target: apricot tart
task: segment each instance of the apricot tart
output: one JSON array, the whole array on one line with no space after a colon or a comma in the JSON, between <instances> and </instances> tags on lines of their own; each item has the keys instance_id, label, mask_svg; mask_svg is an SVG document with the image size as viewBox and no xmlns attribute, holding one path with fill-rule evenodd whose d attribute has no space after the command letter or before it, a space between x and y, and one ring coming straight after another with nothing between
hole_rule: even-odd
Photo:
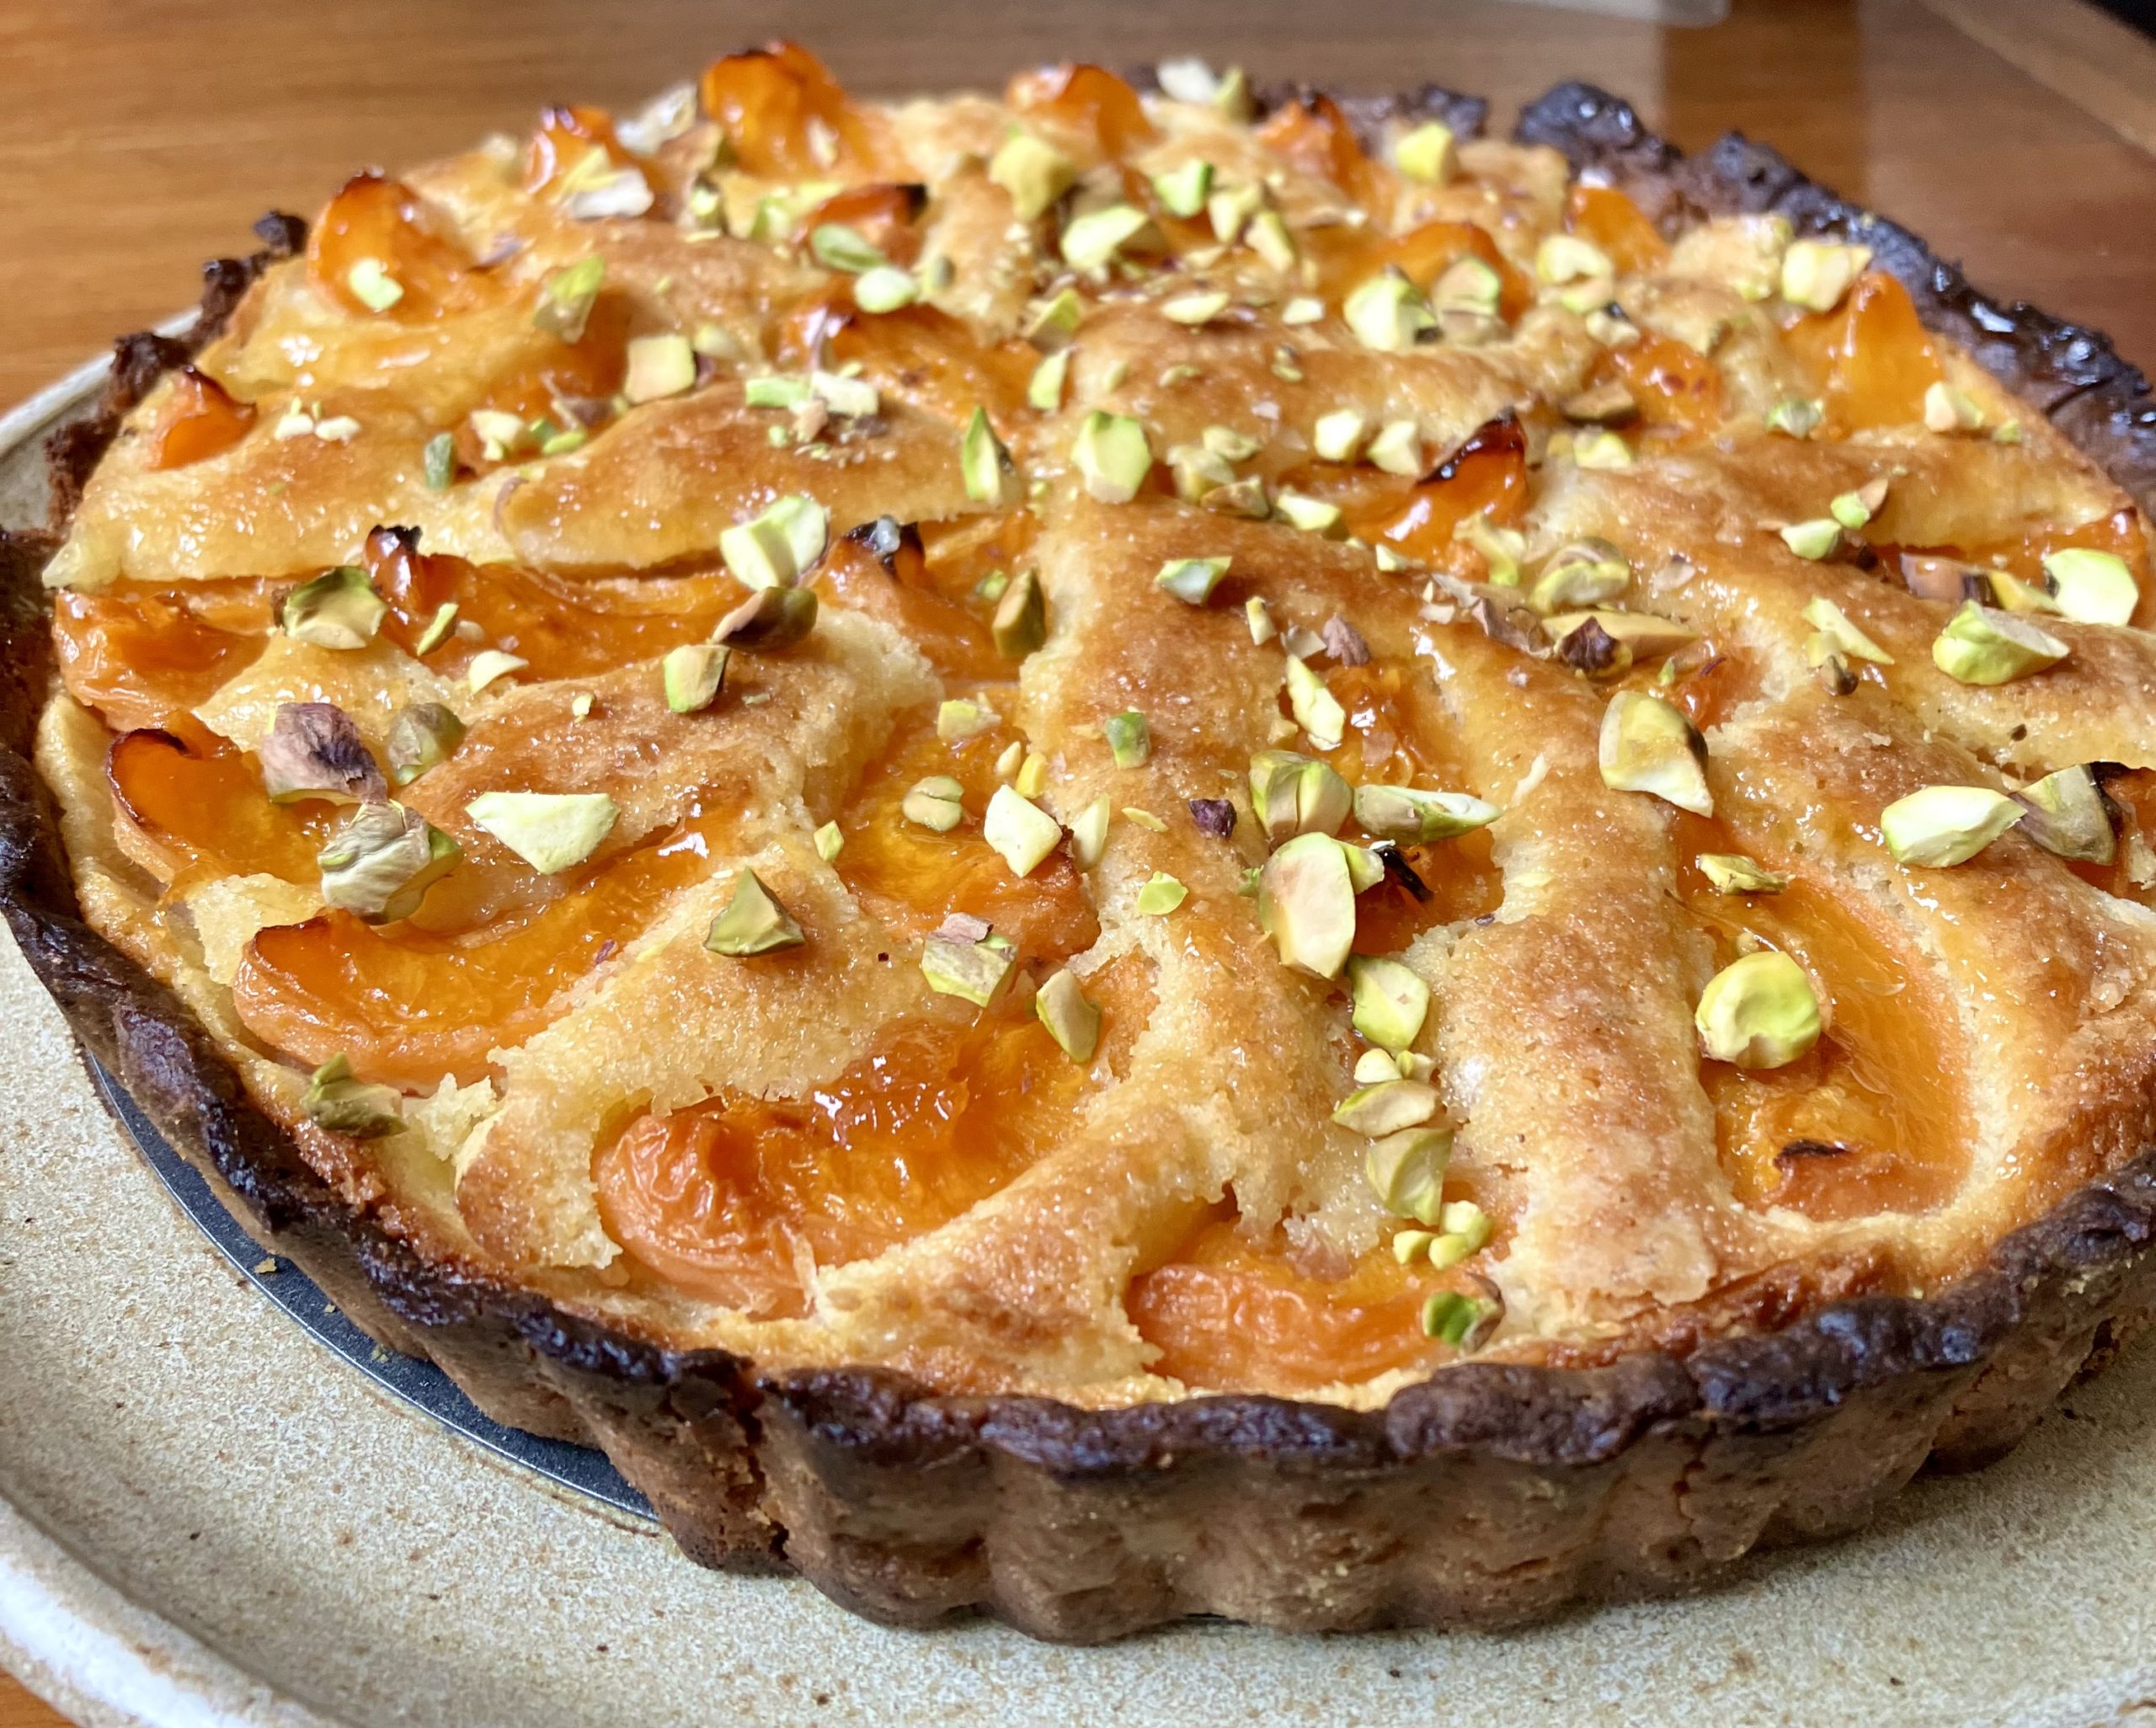
<instances>
[{"instance_id":1,"label":"apricot tart","mask_svg":"<svg viewBox=\"0 0 2156 1728\"><path fill-rule=\"evenodd\" d=\"M1848 206L1740 138L1684 161L1599 92L1554 91L1498 143L1469 99L1337 99L1175 63L1134 83L1082 64L1018 76L1001 97L871 104L786 45L728 56L633 120L579 107L404 179L355 177L312 225L273 216L184 337L127 339L100 411L56 444L56 531L12 535L5 899L17 937L93 1050L253 1220L388 1346L433 1357L499 1419L604 1448L698 1560L781 1560L867 1613L910 1624L972 1606L1049 1637L1091 1640L1194 1611L1302 1629L1518 1622L1569 1600L1678 1588L1766 1544L1850 1528L1919 1468L1999 1452L2148 1306L2156 1081L2156 408L2101 337L1980 296L1904 231Z\"/></svg>"}]
</instances>

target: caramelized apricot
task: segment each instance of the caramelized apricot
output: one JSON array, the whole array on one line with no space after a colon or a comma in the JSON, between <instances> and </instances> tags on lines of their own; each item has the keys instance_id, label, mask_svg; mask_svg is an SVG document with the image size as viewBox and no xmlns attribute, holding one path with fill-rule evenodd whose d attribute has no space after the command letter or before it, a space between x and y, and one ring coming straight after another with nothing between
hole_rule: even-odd
<instances>
[{"instance_id":1,"label":"caramelized apricot","mask_svg":"<svg viewBox=\"0 0 2156 1728\"><path fill-rule=\"evenodd\" d=\"M604 109L582 104L551 107L545 110L527 147L524 184L526 191L542 194L574 171L595 150L616 168L631 165L636 159L616 137L611 115Z\"/></svg>"},{"instance_id":2,"label":"caramelized apricot","mask_svg":"<svg viewBox=\"0 0 2156 1728\"><path fill-rule=\"evenodd\" d=\"M1096 64L1063 64L1015 77L1007 86L1006 101L1021 114L1049 117L1062 126L1090 139L1107 158L1118 159L1134 148L1153 142L1158 136L1134 89L1124 81Z\"/></svg>"},{"instance_id":3,"label":"caramelized apricot","mask_svg":"<svg viewBox=\"0 0 2156 1728\"><path fill-rule=\"evenodd\" d=\"M810 178L841 168L857 173L873 168L878 151L873 130L820 61L792 41L724 56L707 68L699 83L702 111L722 127L743 170L757 176L792 179Z\"/></svg>"},{"instance_id":4,"label":"caramelized apricot","mask_svg":"<svg viewBox=\"0 0 2156 1728\"><path fill-rule=\"evenodd\" d=\"M1905 287L1891 275L1873 270L1860 277L1837 311L1801 318L1785 333L1790 349L1811 371L1825 409L1828 431L1837 436L1860 429L1921 423L1926 390L1943 377L1939 359Z\"/></svg>"},{"instance_id":5,"label":"caramelized apricot","mask_svg":"<svg viewBox=\"0 0 2156 1728\"><path fill-rule=\"evenodd\" d=\"M1013 664L996 651L989 626L990 603L974 596L977 578L969 578L947 589L936 579L916 533L907 539L885 563L858 540L843 540L834 546L818 573L817 583L842 605L892 623L919 647L942 677L969 681L990 681L1010 676Z\"/></svg>"},{"instance_id":6,"label":"caramelized apricot","mask_svg":"<svg viewBox=\"0 0 2156 1728\"><path fill-rule=\"evenodd\" d=\"M1499 311L1507 320L1515 319L1534 302L1534 285L1502 254L1492 235L1475 222L1447 220L1425 222L1401 235L1390 236L1344 225L1309 230L1302 240L1317 272L1317 285L1323 296L1337 301L1370 276L1388 267L1398 268L1427 293L1450 266L1466 257L1476 258L1496 271L1500 282Z\"/></svg>"},{"instance_id":7,"label":"caramelized apricot","mask_svg":"<svg viewBox=\"0 0 2156 1728\"><path fill-rule=\"evenodd\" d=\"M1707 437L1721 424L1725 411L1721 376L1714 362L1686 344L1655 333L1642 331L1636 344L1605 349L1589 376L1591 384L1613 378L1624 383L1637 405L1640 421L1649 428L1662 429L1689 437Z\"/></svg>"},{"instance_id":8,"label":"caramelized apricot","mask_svg":"<svg viewBox=\"0 0 2156 1728\"><path fill-rule=\"evenodd\" d=\"M796 239L804 243L820 225L838 224L852 229L894 264L910 268L918 259L922 239L916 224L926 204L926 189L919 184L866 184L843 189L810 210L796 226Z\"/></svg>"},{"instance_id":9,"label":"caramelized apricot","mask_svg":"<svg viewBox=\"0 0 2156 1728\"><path fill-rule=\"evenodd\" d=\"M270 874L296 883L314 884L320 877L318 855L334 821L334 807L316 800L281 806L270 801L250 757L189 718L174 720L172 730L131 731L115 740L107 756L107 779L120 812L171 861L174 876L198 872L222 875Z\"/></svg>"},{"instance_id":10,"label":"caramelized apricot","mask_svg":"<svg viewBox=\"0 0 2156 1728\"><path fill-rule=\"evenodd\" d=\"M252 404L237 402L217 382L190 365L176 374L145 467L159 472L186 466L220 454L240 442L253 423L257 411Z\"/></svg>"},{"instance_id":11,"label":"caramelized apricot","mask_svg":"<svg viewBox=\"0 0 2156 1728\"><path fill-rule=\"evenodd\" d=\"M62 682L74 700L94 710L116 732L156 728L198 706L258 654L272 622L267 584L253 581L197 583L167 590L128 581L93 595L64 589L55 594L52 631Z\"/></svg>"},{"instance_id":12,"label":"caramelized apricot","mask_svg":"<svg viewBox=\"0 0 2156 1728\"><path fill-rule=\"evenodd\" d=\"M1461 555L1454 541L1454 530L1470 517L1486 509L1498 525L1514 525L1524 518L1528 502L1526 441L1517 420L1508 415L1484 424L1429 476L1408 488L1404 499L1397 493L1348 515L1350 531L1367 540L1382 539L1416 562L1448 565Z\"/></svg>"},{"instance_id":13,"label":"caramelized apricot","mask_svg":"<svg viewBox=\"0 0 2156 1728\"><path fill-rule=\"evenodd\" d=\"M1329 182L1364 208L1374 210L1385 189L1390 172L1370 159L1344 114L1331 98L1321 93L1286 102L1258 128L1257 140L1303 173Z\"/></svg>"},{"instance_id":14,"label":"caramelized apricot","mask_svg":"<svg viewBox=\"0 0 2156 1728\"><path fill-rule=\"evenodd\" d=\"M350 313L386 316L401 322L424 322L483 306L505 291L490 274L477 270L467 250L440 225L414 193L403 184L369 172L353 177L333 200L313 229L307 248L310 285ZM352 287L353 269L371 262L396 286L398 297L378 312Z\"/></svg>"},{"instance_id":15,"label":"caramelized apricot","mask_svg":"<svg viewBox=\"0 0 2156 1728\"><path fill-rule=\"evenodd\" d=\"M960 321L933 307L917 305L872 317L862 317L842 292L813 299L793 312L779 333L776 360L784 369L857 364L864 378L883 388L903 392L908 401L961 427L978 405L1000 421L1020 410L1038 354L1016 340L985 347Z\"/></svg>"},{"instance_id":16,"label":"caramelized apricot","mask_svg":"<svg viewBox=\"0 0 2156 1728\"><path fill-rule=\"evenodd\" d=\"M1668 261L1669 248L1650 221L1629 196L1617 189L1576 183L1568 193L1566 212L1566 228L1600 248L1620 275L1643 274L1658 269Z\"/></svg>"}]
</instances>

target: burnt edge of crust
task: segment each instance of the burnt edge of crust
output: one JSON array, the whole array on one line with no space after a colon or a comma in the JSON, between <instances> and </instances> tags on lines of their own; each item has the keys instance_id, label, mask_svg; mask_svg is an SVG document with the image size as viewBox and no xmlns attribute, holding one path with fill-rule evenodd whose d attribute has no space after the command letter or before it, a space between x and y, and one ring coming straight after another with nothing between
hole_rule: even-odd
<instances>
[{"instance_id":1,"label":"burnt edge of crust","mask_svg":"<svg viewBox=\"0 0 2156 1728\"><path fill-rule=\"evenodd\" d=\"M766 1374L724 1351L677 1351L452 1262L427 1259L315 1171L290 1134L250 1100L201 1026L173 995L81 921L51 797L29 763L36 718L52 683L48 597L37 580L55 536L0 531L0 911L78 1037L243 1217L384 1344L433 1359L497 1420L605 1448L692 1559L739 1570L782 1560L838 1601L888 1623L921 1626L970 1608L1050 1639L1093 1642L1193 1613L1223 1613L1288 1630L1522 1624L1572 1603L1695 1588L1753 1549L1854 1529L1922 1467L1971 1468L2009 1450L2074 1376L2105 1363L2156 1306L2156 1149L2149 1147L1994 1245L1985 1267L1937 1298L1864 1297L1827 1307L1775 1333L1716 1340L1684 1357L1646 1351L1586 1370L1469 1361L1400 1392L1380 1411L1232 1394L1095 1411L1034 1397L939 1395L900 1373L865 1368ZM1733 138L1690 160L1647 133L1627 104L1575 83L1525 109L1517 135L1613 173L1658 212L1780 208L1812 232L1860 231L1946 328L1986 333L1972 349L2145 501L2156 434L2145 383L2099 335L2018 305L2001 311L1907 234L1809 184L1775 154Z\"/></svg>"}]
</instances>

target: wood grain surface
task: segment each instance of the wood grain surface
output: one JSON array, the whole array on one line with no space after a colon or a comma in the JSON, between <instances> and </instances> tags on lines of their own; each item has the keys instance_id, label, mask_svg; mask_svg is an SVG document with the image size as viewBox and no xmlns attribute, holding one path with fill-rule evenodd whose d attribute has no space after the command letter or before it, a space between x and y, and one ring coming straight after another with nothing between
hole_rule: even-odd
<instances>
[{"instance_id":1,"label":"wood grain surface","mask_svg":"<svg viewBox=\"0 0 2156 1728\"><path fill-rule=\"evenodd\" d=\"M0 9L0 408L24 397L131 330L192 303L200 259L249 247L248 222L271 205L312 213L357 166L398 167L463 146L486 129L522 130L542 103L573 99L626 105L741 43L788 34L813 46L852 88L877 95L1000 83L1014 67L1064 56L1123 66L1180 51L1243 61L1255 75L1372 89L1433 81L1491 95L1506 126L1516 105L1563 77L1586 76L1629 95L1679 143L1696 147L1732 125L1776 144L1814 177L1906 221L1967 266L1978 284L2108 329L2131 359L2156 368L2156 157L2132 141L2155 99L2117 55L2084 77L2072 54L2123 38L2089 22L2078 0L2041 0L2043 31L2007 29L2029 0L1737 0L1726 24L1689 31L1496 0L1038 0L953 11L921 0L522 0L515 8L462 0L79 0L38 7L17 0ZM0 1728L51 1728L61 1720L0 1675Z\"/></svg>"}]
</instances>

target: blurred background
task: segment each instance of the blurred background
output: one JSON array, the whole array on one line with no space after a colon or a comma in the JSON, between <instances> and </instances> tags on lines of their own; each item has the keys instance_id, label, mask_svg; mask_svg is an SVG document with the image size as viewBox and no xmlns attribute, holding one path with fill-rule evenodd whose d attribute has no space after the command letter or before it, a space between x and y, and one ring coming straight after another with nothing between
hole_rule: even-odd
<instances>
[{"instance_id":1,"label":"blurred background","mask_svg":"<svg viewBox=\"0 0 2156 1728\"><path fill-rule=\"evenodd\" d=\"M271 205L312 214L356 167L399 167L462 147L491 128L522 131L550 100L625 105L691 74L718 53L782 34L803 40L856 91L883 96L1001 83L1014 69L1068 56L1123 67L1177 52L1341 88L1393 88L1433 80L1494 99L1493 127L1508 127L1517 105L1563 77L1585 76L1630 98L1679 144L1694 147L1732 125L1774 142L1815 177L1905 221L1967 265L1977 283L2107 328L2144 367L2156 360L2156 45L2127 20L2156 11L2155 0L521 0L514 8L467 0L0 0L0 408L13 404L99 350L113 336L191 305L201 258L252 247L247 225Z\"/></svg>"}]
</instances>

